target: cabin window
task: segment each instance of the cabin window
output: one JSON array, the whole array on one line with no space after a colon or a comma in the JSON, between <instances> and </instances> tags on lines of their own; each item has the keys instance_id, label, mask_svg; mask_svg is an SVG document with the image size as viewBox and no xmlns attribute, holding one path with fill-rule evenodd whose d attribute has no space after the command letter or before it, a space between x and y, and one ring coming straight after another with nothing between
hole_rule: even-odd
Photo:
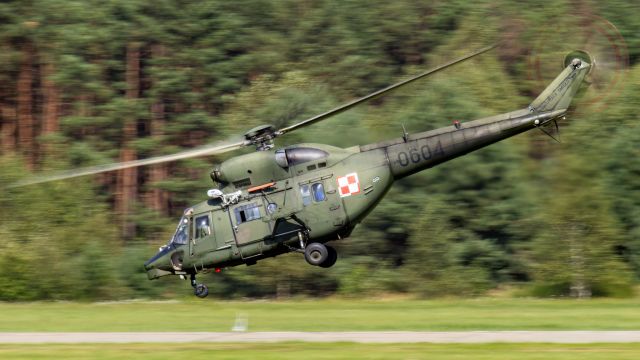
<instances>
[{"instance_id":1,"label":"cabin window","mask_svg":"<svg viewBox=\"0 0 640 360\"><path fill-rule=\"evenodd\" d=\"M196 227L196 234L195 238L200 238L211 235L211 229L209 217L208 215L204 215L202 216L196 217L195 223Z\"/></svg>"},{"instance_id":2,"label":"cabin window","mask_svg":"<svg viewBox=\"0 0 640 360\"><path fill-rule=\"evenodd\" d=\"M322 182L317 182L319 183L314 183L310 185L306 184L300 186L300 190L302 198L303 205L306 206L310 205L313 202L321 202L326 200L326 196L323 184Z\"/></svg>"},{"instance_id":3,"label":"cabin window","mask_svg":"<svg viewBox=\"0 0 640 360\"><path fill-rule=\"evenodd\" d=\"M322 183L313 183L312 188L313 198L315 202L321 202L325 200L326 198L323 185Z\"/></svg>"},{"instance_id":4,"label":"cabin window","mask_svg":"<svg viewBox=\"0 0 640 360\"><path fill-rule=\"evenodd\" d=\"M235 211L236 220L236 224L239 224L261 218L259 207L256 203L246 205L237 207L234 211Z\"/></svg>"},{"instance_id":5,"label":"cabin window","mask_svg":"<svg viewBox=\"0 0 640 360\"><path fill-rule=\"evenodd\" d=\"M301 195L302 195L303 205L306 206L310 205L312 201L310 187L309 185L303 185L300 187Z\"/></svg>"}]
</instances>

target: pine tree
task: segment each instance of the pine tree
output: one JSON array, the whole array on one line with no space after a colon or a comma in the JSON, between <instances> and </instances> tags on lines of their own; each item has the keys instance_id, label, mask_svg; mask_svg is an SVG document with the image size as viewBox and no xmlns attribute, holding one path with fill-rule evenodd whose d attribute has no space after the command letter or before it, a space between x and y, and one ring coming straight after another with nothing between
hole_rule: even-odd
<instances>
[{"instance_id":1,"label":"pine tree","mask_svg":"<svg viewBox=\"0 0 640 360\"><path fill-rule=\"evenodd\" d=\"M546 200L541 215L544 227L536 239L535 250L537 262L533 274L536 287L534 293L542 295L563 295L581 298L593 296L627 296L631 294L631 271L617 250L625 241L625 236L611 211L611 206L598 178L589 175L595 166L585 159L579 158L572 154L564 154L560 158L551 176L553 180L549 186L554 196Z\"/></svg>"}]
</instances>

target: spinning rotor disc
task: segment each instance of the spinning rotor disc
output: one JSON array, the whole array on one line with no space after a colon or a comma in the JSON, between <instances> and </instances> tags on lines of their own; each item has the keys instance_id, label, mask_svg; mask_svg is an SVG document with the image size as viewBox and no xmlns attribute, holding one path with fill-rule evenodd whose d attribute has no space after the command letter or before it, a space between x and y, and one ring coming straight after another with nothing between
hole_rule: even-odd
<instances>
[{"instance_id":1,"label":"spinning rotor disc","mask_svg":"<svg viewBox=\"0 0 640 360\"><path fill-rule=\"evenodd\" d=\"M617 97L624 86L626 75L629 65L629 58L627 45L616 27L606 19L593 15L580 15L569 18L562 18L562 23L550 23L542 27L542 31L535 34L538 40L533 48L528 60L529 76L535 83L535 90L540 91L545 88L555 75L560 67L564 67L575 58L590 62L592 69L586 79L588 86L581 96L576 99L575 113L602 112Z\"/></svg>"}]
</instances>

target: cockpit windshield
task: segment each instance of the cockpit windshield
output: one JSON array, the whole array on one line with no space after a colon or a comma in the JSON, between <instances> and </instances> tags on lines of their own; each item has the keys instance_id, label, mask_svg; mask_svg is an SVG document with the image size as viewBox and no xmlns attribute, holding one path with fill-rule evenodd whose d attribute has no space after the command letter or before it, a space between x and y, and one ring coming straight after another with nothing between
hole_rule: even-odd
<instances>
[{"instance_id":1,"label":"cockpit windshield","mask_svg":"<svg viewBox=\"0 0 640 360\"><path fill-rule=\"evenodd\" d=\"M185 211L185 215L181 218L179 223L173 236L169 242L169 246L171 244L178 245L182 245L187 244L189 237L189 233L190 217L192 213L192 209L188 209Z\"/></svg>"}]
</instances>

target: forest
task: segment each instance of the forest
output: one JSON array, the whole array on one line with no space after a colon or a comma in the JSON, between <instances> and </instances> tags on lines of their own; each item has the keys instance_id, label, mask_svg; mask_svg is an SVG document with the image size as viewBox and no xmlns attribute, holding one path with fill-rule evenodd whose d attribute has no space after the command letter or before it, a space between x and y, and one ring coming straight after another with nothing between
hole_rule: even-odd
<instances>
[{"instance_id":1,"label":"forest","mask_svg":"<svg viewBox=\"0 0 640 360\"><path fill-rule=\"evenodd\" d=\"M306 296L369 296L398 293L428 298L447 296L483 296L502 289L514 289L523 296L558 297L632 297L640 279L640 129L636 122L640 100L640 2L628 0L535 0L524 3L513 0L439 0L417 1L344 0L156 0L13 0L0 3L0 294L2 301L170 298L184 295L190 284L171 277L148 282L142 264L168 241L184 208L204 200L212 185L209 173L214 165L244 151L17 188L6 187L33 174L162 155L237 136L260 124L274 124L277 128L319 113L497 41L497 49L338 116L277 140L277 147L306 141L345 147L374 142L427 130L525 107L562 69L562 56L574 47L599 45L611 58L600 62L605 75L595 80L559 127L560 144L538 130L525 133L395 183L388 195L349 238L334 242L340 256L331 270L308 266L298 253L199 277L219 299Z\"/></svg>"}]
</instances>

